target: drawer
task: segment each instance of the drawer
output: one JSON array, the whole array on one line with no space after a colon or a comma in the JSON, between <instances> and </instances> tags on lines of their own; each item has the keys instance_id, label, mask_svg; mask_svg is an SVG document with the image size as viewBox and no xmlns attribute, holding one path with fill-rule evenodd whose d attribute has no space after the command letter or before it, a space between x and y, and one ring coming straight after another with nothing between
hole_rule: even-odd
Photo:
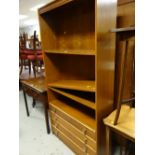
<instances>
[{"instance_id":1,"label":"drawer","mask_svg":"<svg viewBox=\"0 0 155 155\"><path fill-rule=\"evenodd\" d=\"M95 155L96 154L94 150L89 147L85 144L77 137L76 136L75 134L67 130L63 125L56 123L57 124L53 125L53 129L54 128L60 132L64 134L64 136L65 136L73 141L83 153L89 155L90 154L91 155Z\"/></svg>"},{"instance_id":2,"label":"drawer","mask_svg":"<svg viewBox=\"0 0 155 155\"><path fill-rule=\"evenodd\" d=\"M96 135L94 130L89 128L89 127L82 123L80 121L73 117L68 114L67 114L61 110L59 109L58 109L52 105L51 108L52 112L56 114L71 124L83 133L83 135L87 136L86 135L96 141Z\"/></svg>"},{"instance_id":3,"label":"drawer","mask_svg":"<svg viewBox=\"0 0 155 155\"><path fill-rule=\"evenodd\" d=\"M89 147L93 149L94 150L96 150L96 142L88 136L83 134L83 132L82 132L75 127L71 124L65 120L55 113L51 112L50 114L51 116L51 120L53 125L58 124L63 125L69 132L74 134L74 136L75 134L77 138L81 140L83 144L87 144L88 146Z\"/></svg>"},{"instance_id":4,"label":"drawer","mask_svg":"<svg viewBox=\"0 0 155 155\"><path fill-rule=\"evenodd\" d=\"M60 129L54 128L56 127L52 125L52 130L55 135L64 142L67 146L71 148L71 150L72 150L78 155L86 155L86 153L82 151L76 143L65 135L64 133L59 130Z\"/></svg>"}]
</instances>

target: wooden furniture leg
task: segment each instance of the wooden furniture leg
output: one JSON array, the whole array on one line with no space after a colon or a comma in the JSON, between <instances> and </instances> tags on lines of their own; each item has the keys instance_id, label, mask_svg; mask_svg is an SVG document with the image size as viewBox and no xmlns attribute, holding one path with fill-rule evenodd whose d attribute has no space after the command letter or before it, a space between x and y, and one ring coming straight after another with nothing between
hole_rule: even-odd
<instances>
[{"instance_id":1,"label":"wooden furniture leg","mask_svg":"<svg viewBox=\"0 0 155 155\"><path fill-rule=\"evenodd\" d=\"M50 132L50 128L48 116L48 112L47 103L45 103L44 106L44 111L46 124L47 131L48 135Z\"/></svg>"},{"instance_id":2,"label":"wooden furniture leg","mask_svg":"<svg viewBox=\"0 0 155 155\"><path fill-rule=\"evenodd\" d=\"M23 64L24 66L23 61L24 60L21 60L20 69L20 75L21 75L23 68Z\"/></svg>"},{"instance_id":3,"label":"wooden furniture leg","mask_svg":"<svg viewBox=\"0 0 155 155\"><path fill-rule=\"evenodd\" d=\"M111 155L111 134L110 129L107 125L106 127L106 155Z\"/></svg>"},{"instance_id":4,"label":"wooden furniture leg","mask_svg":"<svg viewBox=\"0 0 155 155\"><path fill-rule=\"evenodd\" d=\"M36 104L36 101L33 97L33 101L32 106L34 108Z\"/></svg>"},{"instance_id":5,"label":"wooden furniture leg","mask_svg":"<svg viewBox=\"0 0 155 155\"><path fill-rule=\"evenodd\" d=\"M24 90L23 91L23 92L25 104L27 115L28 117L29 115L29 111L27 101L26 94Z\"/></svg>"},{"instance_id":6,"label":"wooden furniture leg","mask_svg":"<svg viewBox=\"0 0 155 155\"><path fill-rule=\"evenodd\" d=\"M34 75L35 79L36 77L36 73L35 66L35 62L32 62L33 69Z\"/></svg>"},{"instance_id":7,"label":"wooden furniture leg","mask_svg":"<svg viewBox=\"0 0 155 155\"><path fill-rule=\"evenodd\" d=\"M29 76L31 73L31 62L32 61L28 60L29 70Z\"/></svg>"}]
</instances>

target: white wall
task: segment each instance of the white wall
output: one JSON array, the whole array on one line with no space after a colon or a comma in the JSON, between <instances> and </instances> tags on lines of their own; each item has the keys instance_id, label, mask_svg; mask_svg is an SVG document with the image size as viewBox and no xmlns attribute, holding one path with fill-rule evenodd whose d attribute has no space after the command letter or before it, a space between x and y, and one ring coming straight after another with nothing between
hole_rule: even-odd
<instances>
[{"instance_id":1,"label":"white wall","mask_svg":"<svg viewBox=\"0 0 155 155\"><path fill-rule=\"evenodd\" d=\"M34 31L35 29L39 38L40 41L40 30L38 25L30 25L32 26L20 27L19 30L19 34L23 34L24 32L28 34L28 38L30 38L30 35L31 37L34 33Z\"/></svg>"}]
</instances>

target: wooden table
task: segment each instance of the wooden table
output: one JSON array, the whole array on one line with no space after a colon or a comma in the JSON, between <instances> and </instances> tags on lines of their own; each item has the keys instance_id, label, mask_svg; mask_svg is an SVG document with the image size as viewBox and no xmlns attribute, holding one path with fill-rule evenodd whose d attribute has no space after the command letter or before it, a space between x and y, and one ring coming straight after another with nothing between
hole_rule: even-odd
<instances>
[{"instance_id":1,"label":"wooden table","mask_svg":"<svg viewBox=\"0 0 155 155\"><path fill-rule=\"evenodd\" d=\"M45 119L46 123L47 132L48 134L50 133L50 129L48 115L48 105L47 92L45 84L45 78L43 77L39 78L32 78L24 80L20 80L20 81L22 85L23 92L25 103L25 104L27 115L28 116L30 115L29 112L27 101L26 94L32 97L33 99L33 105L32 103L33 107L34 107L36 103L36 100L41 102L44 106Z\"/></svg>"}]
</instances>

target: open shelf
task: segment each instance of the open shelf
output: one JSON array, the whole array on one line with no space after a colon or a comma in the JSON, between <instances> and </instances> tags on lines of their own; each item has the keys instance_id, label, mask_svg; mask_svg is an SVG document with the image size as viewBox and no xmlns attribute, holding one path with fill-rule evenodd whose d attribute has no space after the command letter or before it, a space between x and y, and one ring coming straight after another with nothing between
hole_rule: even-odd
<instances>
[{"instance_id":1,"label":"open shelf","mask_svg":"<svg viewBox=\"0 0 155 155\"><path fill-rule=\"evenodd\" d=\"M69 50L68 54L79 54L79 52L82 56L82 50L87 50L86 51L86 55L94 55L94 53L89 51L90 50L95 50L95 8L94 1L92 0L60 0L62 1L58 0L54 2L53 2L46 6L39 9L40 16L39 17L41 21L41 28L43 25L44 29L41 29L41 32L47 35L42 35L42 42L44 51L47 50L51 50L48 52L55 51L57 52L55 53L66 53L62 50Z\"/></svg>"},{"instance_id":2,"label":"open shelf","mask_svg":"<svg viewBox=\"0 0 155 155\"><path fill-rule=\"evenodd\" d=\"M85 125L85 124L95 132L95 128L96 130L95 126L96 122L95 124L95 118L93 118L86 113L82 112L80 109L76 108L73 107L59 100L53 100L51 104L51 102L48 104L50 104L57 107L58 110L59 108L59 110L64 112L71 117L72 117L80 122Z\"/></svg>"},{"instance_id":3,"label":"open shelf","mask_svg":"<svg viewBox=\"0 0 155 155\"><path fill-rule=\"evenodd\" d=\"M95 102L92 101L84 98L80 96L78 96L68 92L67 90L67 92L61 89L51 88L50 87L51 90L62 95L71 99L79 103L83 104L83 105L95 110Z\"/></svg>"},{"instance_id":4,"label":"open shelf","mask_svg":"<svg viewBox=\"0 0 155 155\"><path fill-rule=\"evenodd\" d=\"M59 54L66 54L79 55L95 55L95 50L87 50L85 49L81 50L83 49L79 50L62 50L54 49L56 50L52 49L54 50L45 50L45 53Z\"/></svg>"},{"instance_id":5,"label":"open shelf","mask_svg":"<svg viewBox=\"0 0 155 155\"><path fill-rule=\"evenodd\" d=\"M61 88L75 90L90 92L94 92L96 91L95 86L95 81L81 80L58 80L58 81L51 83L48 84L48 87Z\"/></svg>"}]
</instances>

